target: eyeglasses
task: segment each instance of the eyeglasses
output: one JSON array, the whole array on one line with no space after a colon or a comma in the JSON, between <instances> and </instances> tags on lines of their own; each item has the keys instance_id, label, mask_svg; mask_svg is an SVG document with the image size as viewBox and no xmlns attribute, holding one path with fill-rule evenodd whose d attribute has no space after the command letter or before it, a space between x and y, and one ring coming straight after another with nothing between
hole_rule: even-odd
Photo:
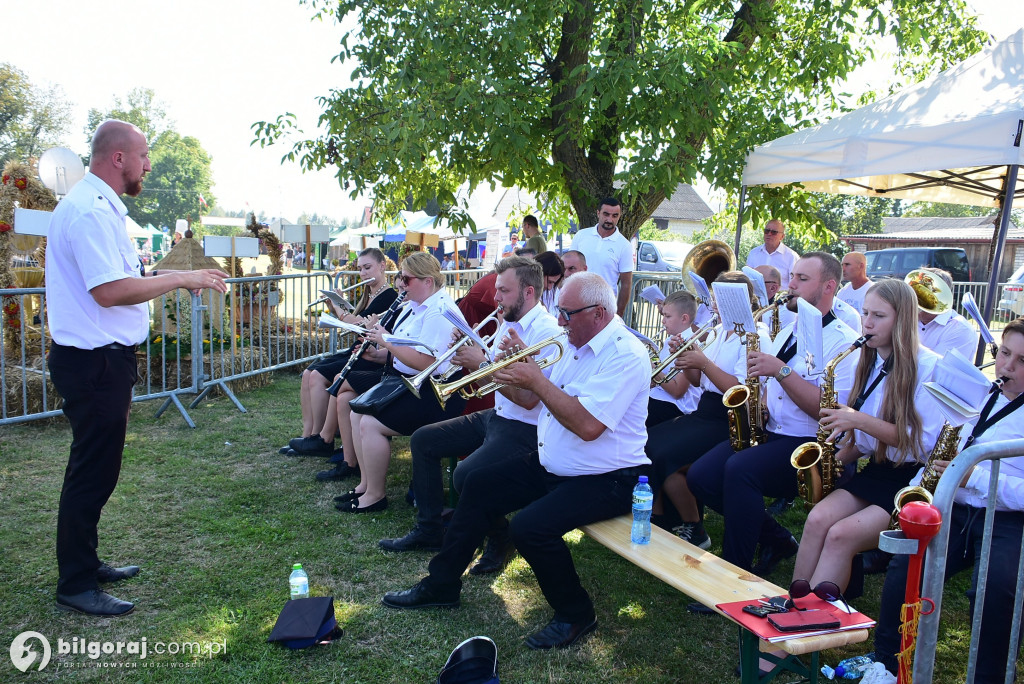
<instances>
[{"instance_id":1,"label":"eyeglasses","mask_svg":"<svg viewBox=\"0 0 1024 684\"><path fill-rule=\"evenodd\" d=\"M412 276L400 273L396 276L396 280L403 284L408 285L409 281L413 279L419 279L422 277L416 276Z\"/></svg>"},{"instance_id":2,"label":"eyeglasses","mask_svg":"<svg viewBox=\"0 0 1024 684\"><path fill-rule=\"evenodd\" d=\"M841 600L846 608L847 612L852 612L848 603L836 583L829 581L820 582L812 591L808 580L804 579L797 579L792 582L789 591L790 598L787 603L787 607L802 610L795 605L795 600L806 597L812 593L820 599L825 601L832 602L837 600Z\"/></svg>"},{"instance_id":3,"label":"eyeglasses","mask_svg":"<svg viewBox=\"0 0 1024 684\"><path fill-rule=\"evenodd\" d=\"M569 311L561 307L556 307L557 313L567 321L565 322L570 322L571 316L586 310L600 306L599 304L593 304Z\"/></svg>"},{"instance_id":4,"label":"eyeglasses","mask_svg":"<svg viewBox=\"0 0 1024 684\"><path fill-rule=\"evenodd\" d=\"M770 229L766 228L764 230L764 234L769 234L773 235L780 234L782 231L774 229Z\"/></svg>"}]
</instances>

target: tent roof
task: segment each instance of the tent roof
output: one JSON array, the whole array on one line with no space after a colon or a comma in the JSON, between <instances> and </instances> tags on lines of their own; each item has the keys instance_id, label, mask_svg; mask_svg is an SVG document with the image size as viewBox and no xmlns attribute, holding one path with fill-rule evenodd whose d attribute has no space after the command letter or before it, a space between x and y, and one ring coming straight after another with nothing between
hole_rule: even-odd
<instances>
[{"instance_id":1,"label":"tent roof","mask_svg":"<svg viewBox=\"0 0 1024 684\"><path fill-rule=\"evenodd\" d=\"M1024 28L958 65L891 96L821 124L758 146L748 156L743 177L743 185L782 185L801 182L807 190L998 207L1005 165L1024 163L1021 139L1024 122ZM1024 179L1019 179L1014 196L1024 196Z\"/></svg>"}]
</instances>

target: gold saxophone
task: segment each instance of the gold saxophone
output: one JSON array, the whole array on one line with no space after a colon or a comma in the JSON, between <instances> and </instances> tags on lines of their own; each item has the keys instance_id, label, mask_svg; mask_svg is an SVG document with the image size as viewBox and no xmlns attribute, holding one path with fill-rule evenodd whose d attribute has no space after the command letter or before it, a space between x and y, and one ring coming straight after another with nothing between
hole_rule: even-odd
<instances>
[{"instance_id":1,"label":"gold saxophone","mask_svg":"<svg viewBox=\"0 0 1024 684\"><path fill-rule=\"evenodd\" d=\"M723 395L723 404L728 410L730 441L735 452L763 443L764 439L764 423L761 396L761 381L759 377L748 374L745 383L731 387ZM760 351L758 333L744 333L742 325L737 325L735 331L738 336L745 336L746 353ZM765 308L754 314L755 320Z\"/></svg>"},{"instance_id":2,"label":"gold saxophone","mask_svg":"<svg viewBox=\"0 0 1024 684\"><path fill-rule=\"evenodd\" d=\"M899 513L904 505L912 501L921 501L931 504L940 475L933 466L937 460L951 461L957 454L960 435L963 426L954 427L948 422L944 422L935 444L926 463L920 484L915 486L908 486L899 490L894 498L894 509L891 516L890 525L891 530L899 530Z\"/></svg>"},{"instance_id":3,"label":"gold saxophone","mask_svg":"<svg viewBox=\"0 0 1024 684\"><path fill-rule=\"evenodd\" d=\"M755 321L759 320L762 316L769 312L773 313L769 326L769 333L770 337L773 341L778 335L781 329L781 322L779 314L779 309L791 299L795 297L787 291L779 291L770 304L757 310L754 315Z\"/></svg>"},{"instance_id":4,"label":"gold saxophone","mask_svg":"<svg viewBox=\"0 0 1024 684\"><path fill-rule=\"evenodd\" d=\"M812 506L833 491L843 469L842 464L835 458L836 444L827 440L831 433L819 423L816 435L816 441L806 442L798 446L791 455L791 464L797 471L799 496ZM839 406L835 389L835 371L839 363L852 353L860 348L872 335L866 335L856 340L851 346L829 361L824 370L820 398L820 409L835 409Z\"/></svg>"}]
</instances>

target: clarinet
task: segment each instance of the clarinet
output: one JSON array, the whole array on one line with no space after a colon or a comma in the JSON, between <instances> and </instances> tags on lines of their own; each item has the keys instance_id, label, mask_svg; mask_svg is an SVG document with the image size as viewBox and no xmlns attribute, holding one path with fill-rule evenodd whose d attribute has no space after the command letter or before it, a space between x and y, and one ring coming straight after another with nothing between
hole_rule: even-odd
<instances>
[{"instance_id":1,"label":"clarinet","mask_svg":"<svg viewBox=\"0 0 1024 684\"><path fill-rule=\"evenodd\" d=\"M349 360L343 368L338 377L326 390L331 395L336 397L341 386L351 371L355 363L370 345L370 341L364 341L361 345L358 350L350 354ZM405 291L402 291L382 316L379 323L385 328L392 323L397 316L399 307L401 306L407 294Z\"/></svg>"}]
</instances>

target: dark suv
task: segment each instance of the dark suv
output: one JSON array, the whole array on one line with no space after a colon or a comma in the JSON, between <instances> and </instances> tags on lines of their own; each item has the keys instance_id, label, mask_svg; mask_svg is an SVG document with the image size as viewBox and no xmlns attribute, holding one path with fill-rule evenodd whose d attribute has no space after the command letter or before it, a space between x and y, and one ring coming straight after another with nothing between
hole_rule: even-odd
<instances>
[{"instance_id":1,"label":"dark suv","mask_svg":"<svg viewBox=\"0 0 1024 684\"><path fill-rule=\"evenodd\" d=\"M919 268L930 267L941 269L950 273L954 281L967 282L971 280L970 266L964 249L952 248L915 248L892 248L865 252L867 276L873 280L890 277L903 279L909 272Z\"/></svg>"}]
</instances>

